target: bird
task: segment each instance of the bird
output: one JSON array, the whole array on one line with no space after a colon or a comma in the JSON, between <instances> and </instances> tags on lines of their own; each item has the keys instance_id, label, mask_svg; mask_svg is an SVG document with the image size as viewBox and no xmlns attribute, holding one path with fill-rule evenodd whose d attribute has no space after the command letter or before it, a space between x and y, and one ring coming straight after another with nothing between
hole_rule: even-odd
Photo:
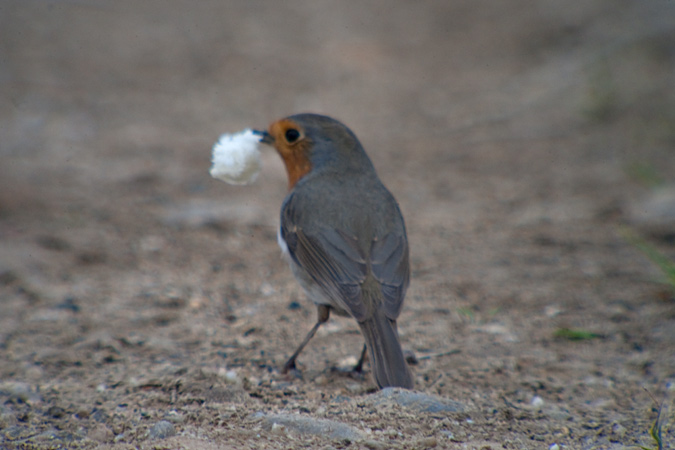
<instances>
[{"instance_id":1,"label":"bird","mask_svg":"<svg viewBox=\"0 0 675 450\"><path fill-rule=\"evenodd\" d=\"M283 368L283 373L296 370L296 359L321 325L328 321L331 313L356 319L365 341L365 346L355 370L361 371L367 350L374 379L379 388L390 387L413 388L414 382L402 350L397 329L397 322L410 281L409 249L405 224L397 201L380 180L372 163L355 134L340 121L324 115L302 113L275 120L266 131L256 131L262 135L261 142L274 147L285 165L289 190L281 205L278 242L293 274L307 295L317 306L317 322Z\"/></svg>"}]
</instances>

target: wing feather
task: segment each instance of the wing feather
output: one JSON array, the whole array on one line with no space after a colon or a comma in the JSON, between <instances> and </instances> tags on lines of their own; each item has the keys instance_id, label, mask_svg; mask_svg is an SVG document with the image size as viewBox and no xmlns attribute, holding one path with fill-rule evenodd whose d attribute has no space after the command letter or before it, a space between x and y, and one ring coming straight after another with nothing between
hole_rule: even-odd
<instances>
[{"instance_id":1,"label":"wing feather","mask_svg":"<svg viewBox=\"0 0 675 450\"><path fill-rule=\"evenodd\" d=\"M299 226L294 211L292 198L288 200L282 209L281 234L287 245L289 254L295 263L301 267L332 301L360 321L365 320L368 313L362 298L362 285L370 273L380 285L385 315L394 321L400 313L409 281L408 247L404 232L400 233L392 232L371 242L369 255L364 255L363 248L356 237L340 230L325 228L310 231Z\"/></svg>"}]
</instances>

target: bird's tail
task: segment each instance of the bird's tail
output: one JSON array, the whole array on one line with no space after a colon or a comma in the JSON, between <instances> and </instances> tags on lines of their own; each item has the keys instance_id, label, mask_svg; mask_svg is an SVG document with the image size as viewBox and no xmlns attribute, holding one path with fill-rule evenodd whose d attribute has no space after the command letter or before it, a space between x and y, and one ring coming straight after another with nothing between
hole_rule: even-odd
<instances>
[{"instance_id":1,"label":"bird's tail","mask_svg":"<svg viewBox=\"0 0 675 450\"><path fill-rule=\"evenodd\" d=\"M377 311L372 316L359 324L364 337L375 380L379 387L399 387L412 389L414 384L412 375L405 360L400 344L395 322L387 318L382 311Z\"/></svg>"}]
</instances>

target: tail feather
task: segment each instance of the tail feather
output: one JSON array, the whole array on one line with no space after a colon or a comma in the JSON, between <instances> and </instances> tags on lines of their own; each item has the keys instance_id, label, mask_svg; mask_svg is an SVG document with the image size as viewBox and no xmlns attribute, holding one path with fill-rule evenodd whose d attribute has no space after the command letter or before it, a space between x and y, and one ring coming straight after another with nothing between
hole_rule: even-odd
<instances>
[{"instance_id":1,"label":"tail feather","mask_svg":"<svg viewBox=\"0 0 675 450\"><path fill-rule=\"evenodd\" d=\"M380 311L376 311L374 315L359 324L365 340L375 380L379 387L399 387L412 389L414 384L412 375L405 360L400 344L395 321L390 320Z\"/></svg>"}]
</instances>

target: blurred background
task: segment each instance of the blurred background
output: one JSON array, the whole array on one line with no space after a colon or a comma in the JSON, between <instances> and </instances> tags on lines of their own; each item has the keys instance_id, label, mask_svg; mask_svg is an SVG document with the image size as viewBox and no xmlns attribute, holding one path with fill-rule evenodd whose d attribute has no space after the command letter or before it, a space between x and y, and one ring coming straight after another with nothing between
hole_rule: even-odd
<instances>
[{"instance_id":1,"label":"blurred background","mask_svg":"<svg viewBox=\"0 0 675 450\"><path fill-rule=\"evenodd\" d=\"M347 7L337 2L287 2L280 6L258 1L234 2L203 1L196 3L165 1L128 2L27 0L2 2L0 87L1 99L2 210L47 199L76 201L96 190L104 199L110 188L142 174L188 186L212 184L203 176L212 143L219 133L264 125L279 117L303 110L337 116L355 130L385 171L414 154L445 158L501 146L510 159L546 165L577 157L578 140L600 130L611 130L592 151L609 164L649 164L664 178L671 173L673 138L673 2L664 1L592 1L570 7L553 1L536 2L510 1L495 5L464 2L414 4L368 1ZM526 148L540 141L559 142L551 159L535 162ZM416 167L397 168L398 178Z\"/></svg>"},{"instance_id":2,"label":"blurred background","mask_svg":"<svg viewBox=\"0 0 675 450\"><path fill-rule=\"evenodd\" d=\"M405 345L420 354L452 346L464 349L458 360L429 362L416 368L419 387L455 398L473 398L474 371L494 363L544 377L562 390L579 382L565 407L573 411L592 388L613 399L592 414L621 410L627 423L640 423L620 401L644 382L656 392L673 373L672 349L675 342L672 295L661 271L628 236L641 236L671 262L675 253L675 2L666 0L443 2L367 1L198 1L0 0L0 350L0 378L39 384L58 379L66 411L79 395L96 396L94 382L80 394L79 383L89 375L112 385L171 367L238 364L259 380L302 338L315 317L278 254L275 239L279 207L286 191L286 174L274 151L265 151L263 172L253 186L231 187L208 177L211 147L221 133L263 127L280 117L301 112L326 113L344 122L359 136L384 181L398 199L407 221L412 251L413 282L400 327ZM339 322L328 326L325 337L351 329L344 344L319 339L304 361L316 372L360 348L356 325ZM583 352L550 343L555 330L574 327L612 338ZM486 379L484 391L510 392L525 403L531 392L516 379ZM611 383L586 388L580 373L601 373L609 366L616 375ZM12 411L2 416L6 426L20 423ZM559 370L563 361L579 372Z\"/></svg>"}]
</instances>

